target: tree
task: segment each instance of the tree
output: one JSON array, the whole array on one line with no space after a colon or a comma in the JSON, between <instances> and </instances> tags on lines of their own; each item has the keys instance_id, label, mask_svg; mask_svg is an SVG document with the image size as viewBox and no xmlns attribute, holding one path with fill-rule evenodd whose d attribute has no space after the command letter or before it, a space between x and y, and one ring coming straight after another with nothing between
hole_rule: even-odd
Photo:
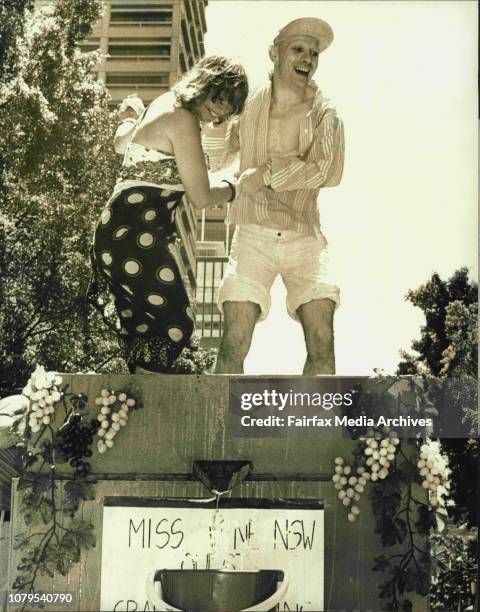
<instances>
[{"instance_id":1,"label":"tree","mask_svg":"<svg viewBox=\"0 0 480 612\"><path fill-rule=\"evenodd\" d=\"M477 555L477 546L474 539L467 540L457 536L437 536L433 539L438 552L435 563L438 567L438 577L432 586L431 595L431 605L433 610L466 610L469 605L473 611L475 595L472 586L476 579L478 562Z\"/></svg>"},{"instance_id":2,"label":"tree","mask_svg":"<svg viewBox=\"0 0 480 612\"><path fill-rule=\"evenodd\" d=\"M81 52L77 44L91 29L102 9L102 0L61 0L54 5L32 14L29 2L7 2L3 0L1 17L7 33L2 40L7 48L2 57L6 68L0 77L0 149L3 155L3 186L0 197L0 395L10 393L22 385L37 362L42 362L49 370L64 371L93 370L119 349L116 338L88 306L85 296L90 277L89 247L95 222L112 189L119 164L112 147L114 118L108 107L109 95L104 85L96 79L94 69L99 54ZM13 13L4 10L15 6ZM115 362L112 367L124 367Z\"/></svg>"},{"instance_id":3,"label":"tree","mask_svg":"<svg viewBox=\"0 0 480 612\"><path fill-rule=\"evenodd\" d=\"M402 360L398 369L398 374L420 374L427 373L433 376L477 376L476 323L478 307L477 302L478 286L468 280L468 268L461 268L455 272L451 278L445 282L435 272L426 284L407 293L406 299L425 313L426 323L421 329L421 338L412 342L413 354L402 352Z\"/></svg>"},{"instance_id":4,"label":"tree","mask_svg":"<svg viewBox=\"0 0 480 612\"><path fill-rule=\"evenodd\" d=\"M478 363L477 338L477 315L478 309L477 298L478 286L469 280L467 268L461 268L454 273L450 279L443 281L437 274L433 274L429 281L417 289L408 292L406 299L423 311L427 322L421 329L421 335L419 339L412 342L413 353L402 352L402 360L398 369L398 374L418 374L453 379L467 379L476 380ZM458 521L466 521L471 525L478 525L478 489L477 485L480 449L478 439L452 438L442 438L442 445L448 454L451 471L451 492L455 505L451 510L452 517ZM478 429L478 417L476 385L463 385L464 394L451 394L448 409L453 410L460 408L460 417L470 421L474 427ZM465 390L469 396L465 398Z\"/></svg>"},{"instance_id":5,"label":"tree","mask_svg":"<svg viewBox=\"0 0 480 612\"><path fill-rule=\"evenodd\" d=\"M14 51L16 37L22 35L26 12L32 10L33 6L33 0L0 0L0 79L11 75L15 64L16 56Z\"/></svg>"}]
</instances>

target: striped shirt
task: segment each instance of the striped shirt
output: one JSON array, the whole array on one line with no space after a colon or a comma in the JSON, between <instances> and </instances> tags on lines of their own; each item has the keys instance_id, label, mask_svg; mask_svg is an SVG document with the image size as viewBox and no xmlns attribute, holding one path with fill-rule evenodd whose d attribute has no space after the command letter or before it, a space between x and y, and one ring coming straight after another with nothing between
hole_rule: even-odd
<instances>
[{"instance_id":1,"label":"striped shirt","mask_svg":"<svg viewBox=\"0 0 480 612\"><path fill-rule=\"evenodd\" d=\"M311 110L301 119L298 151L284 156L271 159L268 150L268 133L271 98L271 84L255 92L248 101L241 117L231 122L221 134L215 135L215 128L203 136L204 147L209 157L211 169L217 169L224 165L229 154L240 149L240 172L248 168L267 166L263 181L268 186L252 196L241 191L238 197L231 206L226 222L234 224L255 224L276 229L290 229L308 235L321 236L318 200L320 188L338 185L342 176L344 161L344 138L343 125L335 110L317 88Z\"/></svg>"}]
</instances>

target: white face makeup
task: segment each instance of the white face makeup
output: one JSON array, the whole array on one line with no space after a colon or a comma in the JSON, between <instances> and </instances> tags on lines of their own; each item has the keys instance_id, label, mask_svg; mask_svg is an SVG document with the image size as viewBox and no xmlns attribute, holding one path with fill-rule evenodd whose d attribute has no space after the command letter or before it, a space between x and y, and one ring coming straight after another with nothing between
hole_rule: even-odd
<instances>
[{"instance_id":1,"label":"white face makeup","mask_svg":"<svg viewBox=\"0 0 480 612\"><path fill-rule=\"evenodd\" d=\"M275 73L283 80L297 85L302 84L306 84L312 77L316 70L318 64L319 46L317 39L307 36L294 36L280 42L273 48L272 55L275 65Z\"/></svg>"}]
</instances>

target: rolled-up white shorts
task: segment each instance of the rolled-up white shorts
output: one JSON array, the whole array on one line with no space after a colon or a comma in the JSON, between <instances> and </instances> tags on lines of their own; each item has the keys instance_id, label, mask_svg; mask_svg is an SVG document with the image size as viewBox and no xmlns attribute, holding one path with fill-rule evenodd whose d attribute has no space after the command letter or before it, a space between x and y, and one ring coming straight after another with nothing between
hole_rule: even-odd
<instances>
[{"instance_id":1,"label":"rolled-up white shorts","mask_svg":"<svg viewBox=\"0 0 480 612\"><path fill-rule=\"evenodd\" d=\"M219 289L218 298L218 306L223 315L223 305L224 301L251 302L259 304L261 311L259 320L264 320L267 316L271 305L270 290L277 275L280 274L287 290L286 304L288 313L293 319L298 321L297 308L313 300L331 299L337 308L340 302L338 286L332 284L329 274L329 259L326 239L321 235L319 239L301 234L292 230L278 230L255 225L241 225L236 228L232 243L228 265Z\"/></svg>"}]
</instances>

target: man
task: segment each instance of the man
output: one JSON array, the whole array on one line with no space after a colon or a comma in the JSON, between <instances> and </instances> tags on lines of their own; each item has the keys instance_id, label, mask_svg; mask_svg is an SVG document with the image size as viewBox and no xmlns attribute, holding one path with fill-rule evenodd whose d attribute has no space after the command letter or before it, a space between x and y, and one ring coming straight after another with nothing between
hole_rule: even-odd
<instances>
[{"instance_id":1,"label":"man","mask_svg":"<svg viewBox=\"0 0 480 612\"><path fill-rule=\"evenodd\" d=\"M336 113L311 80L317 67L319 54L331 44L334 34L327 22L314 18L302 18L291 22L280 31L268 51L273 64L271 84L252 95L238 124L227 131L227 148L240 148L240 174L237 185L237 196L228 213L227 221L237 225L227 269L219 291L219 307L224 316L224 331L216 363L216 373L242 373L244 360L249 350L255 324L267 316L270 304L270 289L276 276L280 273L287 289L287 309L290 316L302 324L307 350L307 358L303 371L304 375L335 374L333 324L334 311L339 302L339 289L328 280L326 241L321 231L317 198L321 187L338 185L343 171L344 149L343 126Z\"/></svg>"}]
</instances>

